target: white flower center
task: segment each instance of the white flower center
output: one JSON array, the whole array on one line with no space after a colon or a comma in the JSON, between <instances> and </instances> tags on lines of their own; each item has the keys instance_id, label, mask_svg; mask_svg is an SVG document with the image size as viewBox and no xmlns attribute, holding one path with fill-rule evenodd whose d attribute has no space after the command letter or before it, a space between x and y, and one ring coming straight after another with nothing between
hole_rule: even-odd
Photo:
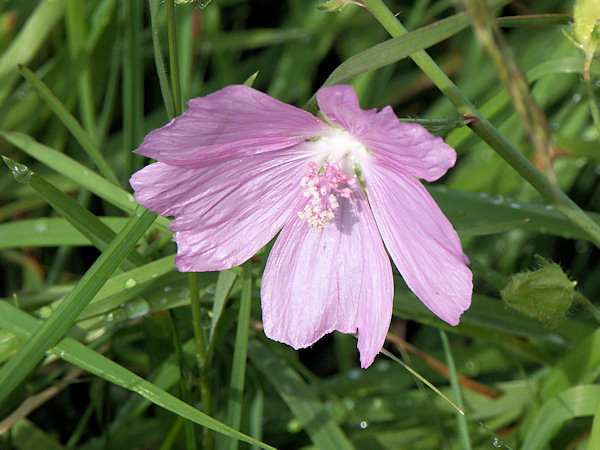
<instances>
[{"instance_id":1,"label":"white flower center","mask_svg":"<svg viewBox=\"0 0 600 450\"><path fill-rule=\"evenodd\" d=\"M341 199L349 199L355 189L361 187L354 172L359 160L363 159L367 152L363 145L352 138L346 131L336 131L333 136L323 137L313 143L317 154L322 155L321 159L322 163L311 162L308 166L308 174L301 179L300 184L304 188L303 195L310 198L304 209L298 212L299 217L306 220L309 226L316 229L323 229L335 216L335 211L339 208Z\"/></svg>"}]
</instances>

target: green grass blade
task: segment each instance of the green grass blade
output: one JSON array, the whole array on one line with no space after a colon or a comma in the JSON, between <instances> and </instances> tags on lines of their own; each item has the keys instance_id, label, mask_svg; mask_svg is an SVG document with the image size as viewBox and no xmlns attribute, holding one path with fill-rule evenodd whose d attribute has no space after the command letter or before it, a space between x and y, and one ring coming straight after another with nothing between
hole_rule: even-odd
<instances>
[{"instance_id":1,"label":"green grass blade","mask_svg":"<svg viewBox=\"0 0 600 450\"><path fill-rule=\"evenodd\" d=\"M53 217L49 218L44 217L37 219L31 219L9 222L0 224L0 248L39 247L76 246L88 246L94 244L75 228L66 219ZM119 230L124 226L128 219L119 217L102 217L98 219L107 227L115 232Z\"/></svg>"},{"instance_id":2,"label":"green grass blade","mask_svg":"<svg viewBox=\"0 0 600 450\"><path fill-rule=\"evenodd\" d=\"M266 449L274 448L230 428L180 400L163 390L75 340L66 336L51 349L57 356L110 382L139 394L153 403L197 424L208 427L215 431L259 446ZM25 339L32 339L44 325L40 323L26 313L5 302L0 302L0 327L4 328Z\"/></svg>"},{"instance_id":3,"label":"green grass blade","mask_svg":"<svg viewBox=\"0 0 600 450\"><path fill-rule=\"evenodd\" d=\"M23 346L16 355L7 362L0 370L0 401L6 398L27 376L43 358L45 351L56 344L61 337L66 333L81 312L127 255L156 218L156 214L144 209L141 214L133 216L125 227L79 281L75 287L56 310Z\"/></svg>"},{"instance_id":4,"label":"green grass blade","mask_svg":"<svg viewBox=\"0 0 600 450\"><path fill-rule=\"evenodd\" d=\"M94 143L91 137L81 126L65 106L46 85L43 81L39 78L28 68L24 66L19 66L22 75L32 86L38 93L42 99L60 120L79 143L103 176L115 184L119 184L118 178L100 151Z\"/></svg>"},{"instance_id":5,"label":"green grass blade","mask_svg":"<svg viewBox=\"0 0 600 450\"><path fill-rule=\"evenodd\" d=\"M456 34L469 26L469 17L464 13L460 13L397 37L388 40L380 44L371 47L349 58L337 67L324 82L323 86L327 86L341 83L363 73L384 67L399 61L417 52L430 47ZM493 7L501 6L510 0L493 1ZM309 102L314 101L315 95Z\"/></svg>"},{"instance_id":6,"label":"green grass blade","mask_svg":"<svg viewBox=\"0 0 600 450\"><path fill-rule=\"evenodd\" d=\"M347 438L334 419L328 412L317 396L315 391L308 386L297 372L283 360L275 356L266 345L256 340L252 340L248 347L248 354L253 364L268 378L288 407L304 427L316 447L324 449L354 449L353 445Z\"/></svg>"},{"instance_id":7,"label":"green grass blade","mask_svg":"<svg viewBox=\"0 0 600 450\"><path fill-rule=\"evenodd\" d=\"M0 57L0 104L4 101L11 91L12 86L18 78L18 71L17 64L28 64L43 45L46 44L49 35L63 15L64 11L64 0L58 0L54 1L42 1L30 16L18 35Z\"/></svg>"},{"instance_id":8,"label":"green grass blade","mask_svg":"<svg viewBox=\"0 0 600 450\"><path fill-rule=\"evenodd\" d=\"M227 416L226 423L234 429L239 429L241 421L246 368L249 332L249 323L252 299L252 278L245 273L243 283L242 292L240 300L240 306L233 359L233 362L227 406ZM238 446L238 440L231 440L227 448L233 450L237 450Z\"/></svg>"},{"instance_id":9,"label":"green grass blade","mask_svg":"<svg viewBox=\"0 0 600 450\"><path fill-rule=\"evenodd\" d=\"M135 198L128 192L110 182L95 172L71 158L55 150L36 141L28 135L16 132L8 132L0 130L0 135L14 145L29 155L61 174L126 212L131 213L136 210ZM155 222L164 228L168 227L169 219L159 217Z\"/></svg>"},{"instance_id":10,"label":"green grass blade","mask_svg":"<svg viewBox=\"0 0 600 450\"><path fill-rule=\"evenodd\" d=\"M550 448L549 444L551 440L559 430L562 425L567 421L578 417L595 415L600 403L600 386L594 385L579 385L563 392L545 403L540 409L530 427L520 448L531 450L540 450Z\"/></svg>"},{"instance_id":11,"label":"green grass blade","mask_svg":"<svg viewBox=\"0 0 600 450\"><path fill-rule=\"evenodd\" d=\"M501 196L490 196L484 193L474 193L434 187L430 187L429 191L435 200L459 232L466 234L485 234L491 232L498 232L517 227L530 231L559 236L566 238L590 240L589 236L581 230L573 226L554 206L537 203L528 203ZM600 224L600 213L586 212L595 223Z\"/></svg>"},{"instance_id":12,"label":"green grass blade","mask_svg":"<svg viewBox=\"0 0 600 450\"><path fill-rule=\"evenodd\" d=\"M224 309L226 301L229 297L229 294L237 277L236 273L228 270L219 272L217 284L215 290L215 295L214 297L209 340L213 339L215 329Z\"/></svg>"},{"instance_id":13,"label":"green grass blade","mask_svg":"<svg viewBox=\"0 0 600 450\"><path fill-rule=\"evenodd\" d=\"M2 157L11 170L18 173L17 180L22 179L47 200L49 204L94 245L101 251L105 250L117 234L103 223L91 212L66 195L22 164L18 164L6 157ZM144 264L146 259L134 249L126 258L126 264L129 268Z\"/></svg>"},{"instance_id":14,"label":"green grass blade","mask_svg":"<svg viewBox=\"0 0 600 450\"><path fill-rule=\"evenodd\" d=\"M161 3L160 0L149 0L149 4L152 32L152 38L154 58L161 92L163 99L163 103L165 107L167 115L170 118L174 117L173 101L173 97L170 89L170 85L160 44L158 24L158 8Z\"/></svg>"},{"instance_id":15,"label":"green grass blade","mask_svg":"<svg viewBox=\"0 0 600 450\"><path fill-rule=\"evenodd\" d=\"M455 402L458 407L462 411L464 411L464 403L460 385L458 380L455 362L447 335L443 329L439 329L442 344L446 358L447 364L450 374L450 381ZM465 415L458 410L455 415L457 419L460 437L463 449L468 450L472 449L467 422Z\"/></svg>"}]
</instances>

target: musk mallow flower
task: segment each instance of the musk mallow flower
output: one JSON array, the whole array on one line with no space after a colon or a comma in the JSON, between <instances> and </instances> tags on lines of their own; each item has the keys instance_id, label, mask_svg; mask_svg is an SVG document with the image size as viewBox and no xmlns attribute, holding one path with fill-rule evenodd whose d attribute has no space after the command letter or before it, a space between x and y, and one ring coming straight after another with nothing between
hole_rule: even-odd
<instances>
[{"instance_id":1,"label":"musk mallow flower","mask_svg":"<svg viewBox=\"0 0 600 450\"><path fill-rule=\"evenodd\" d=\"M393 300L392 271L387 251L409 287L432 312L454 326L469 306L472 292L472 276L455 230L417 178L434 181L455 164L456 151L418 125L400 123L389 106L381 110L361 110L354 90L346 84L322 88L316 96L323 120L249 87L234 85L189 102L189 109L165 126L150 133L136 152L158 161L134 174L130 180L137 202L163 216L175 216L170 226L178 247L175 263L180 271L216 271L234 267L249 259L279 232L266 263L261 285L262 317L266 336L298 348L307 347L329 332L357 333L362 368L370 365L382 347L391 320Z\"/></svg>"}]
</instances>

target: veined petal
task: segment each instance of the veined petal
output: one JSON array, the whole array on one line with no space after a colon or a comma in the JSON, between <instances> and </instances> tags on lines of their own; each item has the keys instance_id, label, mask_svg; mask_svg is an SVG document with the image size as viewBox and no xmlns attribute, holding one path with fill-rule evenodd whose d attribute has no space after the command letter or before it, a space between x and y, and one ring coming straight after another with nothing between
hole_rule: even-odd
<instances>
[{"instance_id":1,"label":"veined petal","mask_svg":"<svg viewBox=\"0 0 600 450\"><path fill-rule=\"evenodd\" d=\"M264 330L269 338L300 348L311 345L321 337L335 329L345 333L355 333L358 329L358 347L360 351L362 367L368 367L381 349L390 324L393 302L393 282L390 263L362 189L357 189L350 199L340 199L340 206L335 212L335 218L321 230L309 227L306 221L295 216L285 225L272 249L263 275L261 293Z\"/></svg>"},{"instance_id":2,"label":"veined petal","mask_svg":"<svg viewBox=\"0 0 600 450\"><path fill-rule=\"evenodd\" d=\"M472 274L465 263L468 259L463 253L459 239L451 224L419 181L407 174L378 165L363 167L368 196L378 228L388 251L407 284L426 306L442 319L452 325L457 325L461 315L470 305L472 293Z\"/></svg>"},{"instance_id":3,"label":"veined petal","mask_svg":"<svg viewBox=\"0 0 600 450\"><path fill-rule=\"evenodd\" d=\"M159 163L151 164L133 175L130 182L135 191L136 202L162 215L175 217L170 226L178 246L176 265L180 271L204 271L223 270L239 265L251 257L279 231L289 216L298 210L300 202L304 201L300 180L306 171L310 154L300 147L283 151L232 160L201 168L185 168Z\"/></svg>"},{"instance_id":4,"label":"veined petal","mask_svg":"<svg viewBox=\"0 0 600 450\"><path fill-rule=\"evenodd\" d=\"M289 147L309 139L326 134L330 127L325 123L306 111L281 102L252 88L240 85L232 85L204 97L197 98L188 102L189 109L163 127L153 131L146 136L141 146L135 152L171 165L189 166L204 166L230 159L273 151Z\"/></svg>"},{"instance_id":5,"label":"veined petal","mask_svg":"<svg viewBox=\"0 0 600 450\"><path fill-rule=\"evenodd\" d=\"M344 85L321 88L317 95L318 103L322 112L330 119L345 129L373 153L376 159L382 160L382 164L399 168L410 174L428 181L433 181L444 175L448 168L452 167L456 160L456 153L453 148L444 143L443 139L433 136L421 125L403 123L399 122L391 107L387 106L378 113L376 109L362 110L359 105L357 97L352 87Z\"/></svg>"}]
</instances>

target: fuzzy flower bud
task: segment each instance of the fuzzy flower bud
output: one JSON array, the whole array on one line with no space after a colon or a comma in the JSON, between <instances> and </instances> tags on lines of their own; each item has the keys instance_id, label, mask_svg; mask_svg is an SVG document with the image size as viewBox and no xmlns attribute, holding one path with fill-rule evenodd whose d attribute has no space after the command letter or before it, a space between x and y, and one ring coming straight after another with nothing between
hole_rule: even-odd
<instances>
[{"instance_id":1,"label":"fuzzy flower bud","mask_svg":"<svg viewBox=\"0 0 600 450\"><path fill-rule=\"evenodd\" d=\"M538 257L543 266L537 270L518 273L513 275L510 281L500 292L502 299L509 305L517 310L550 326L556 325L569 309L574 299L576 282L570 280L557 263L550 262Z\"/></svg>"},{"instance_id":2,"label":"fuzzy flower bud","mask_svg":"<svg viewBox=\"0 0 600 450\"><path fill-rule=\"evenodd\" d=\"M574 6L574 12L573 37L577 42L583 51L592 55L596 53L600 48L600 2L597 0L576 0Z\"/></svg>"}]
</instances>

